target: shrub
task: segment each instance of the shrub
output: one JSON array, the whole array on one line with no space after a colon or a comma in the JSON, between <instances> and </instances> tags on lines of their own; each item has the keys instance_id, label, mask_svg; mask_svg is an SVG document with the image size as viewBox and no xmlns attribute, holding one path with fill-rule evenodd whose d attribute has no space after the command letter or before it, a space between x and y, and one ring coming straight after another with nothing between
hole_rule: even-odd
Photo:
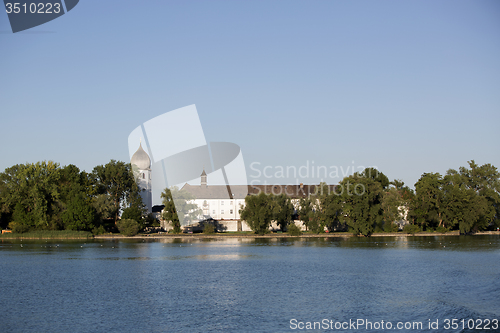
<instances>
[{"instance_id":1,"label":"shrub","mask_svg":"<svg viewBox=\"0 0 500 333\"><path fill-rule=\"evenodd\" d=\"M105 229L102 225L98 227L94 227L92 230L92 232L94 235L98 235L106 233L106 230Z\"/></svg>"},{"instance_id":2,"label":"shrub","mask_svg":"<svg viewBox=\"0 0 500 333\"><path fill-rule=\"evenodd\" d=\"M213 224L211 223L206 223L204 224L203 233L206 233L211 234L215 232L215 228Z\"/></svg>"},{"instance_id":3,"label":"shrub","mask_svg":"<svg viewBox=\"0 0 500 333\"><path fill-rule=\"evenodd\" d=\"M405 233L412 234L416 234L414 233L420 232L420 228L416 225L412 224L408 224L404 226L403 231Z\"/></svg>"},{"instance_id":4,"label":"shrub","mask_svg":"<svg viewBox=\"0 0 500 333\"><path fill-rule=\"evenodd\" d=\"M292 222L293 223L288 224L287 229L289 235L293 236L297 236L302 235L302 231L300 229L296 224Z\"/></svg>"},{"instance_id":5,"label":"shrub","mask_svg":"<svg viewBox=\"0 0 500 333\"><path fill-rule=\"evenodd\" d=\"M384 231L387 232L391 233L400 231L399 230L399 226L396 223L392 222L385 222L384 225Z\"/></svg>"},{"instance_id":6,"label":"shrub","mask_svg":"<svg viewBox=\"0 0 500 333\"><path fill-rule=\"evenodd\" d=\"M116 224L120 233L124 234L126 236L133 236L137 234L140 226L138 222L132 219L119 219Z\"/></svg>"},{"instance_id":7,"label":"shrub","mask_svg":"<svg viewBox=\"0 0 500 333\"><path fill-rule=\"evenodd\" d=\"M15 233L24 233L29 231L29 227L27 225L17 222L13 222L15 221L8 223L8 227Z\"/></svg>"},{"instance_id":8,"label":"shrub","mask_svg":"<svg viewBox=\"0 0 500 333\"><path fill-rule=\"evenodd\" d=\"M122 214L121 217L123 219L132 219L136 221L140 221L142 218L142 213L140 209L136 207L128 207L124 209Z\"/></svg>"},{"instance_id":9,"label":"shrub","mask_svg":"<svg viewBox=\"0 0 500 333\"><path fill-rule=\"evenodd\" d=\"M449 231L449 228L446 228L442 226L438 226L440 227L437 227L435 231L439 233L445 233Z\"/></svg>"}]
</instances>

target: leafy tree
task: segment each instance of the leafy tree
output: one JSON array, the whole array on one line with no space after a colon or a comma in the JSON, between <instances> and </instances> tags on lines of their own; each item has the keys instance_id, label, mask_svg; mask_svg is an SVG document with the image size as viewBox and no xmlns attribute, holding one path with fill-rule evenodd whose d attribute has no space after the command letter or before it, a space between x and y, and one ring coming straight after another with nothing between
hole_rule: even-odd
<instances>
[{"instance_id":1,"label":"leafy tree","mask_svg":"<svg viewBox=\"0 0 500 333\"><path fill-rule=\"evenodd\" d=\"M132 219L138 222L140 222L142 219L142 210L137 207L135 207L131 206L133 207L128 207L123 210L121 217L121 219Z\"/></svg>"},{"instance_id":2,"label":"leafy tree","mask_svg":"<svg viewBox=\"0 0 500 333\"><path fill-rule=\"evenodd\" d=\"M466 186L461 176L457 174L447 174L443 180L443 205L442 203L443 218L448 228L452 227L458 224L461 233L467 233L481 229L487 228L487 220L485 216L488 212L488 199L477 194L473 189Z\"/></svg>"},{"instance_id":3,"label":"leafy tree","mask_svg":"<svg viewBox=\"0 0 500 333\"><path fill-rule=\"evenodd\" d=\"M140 195L139 189L132 171L131 165L120 161L111 160L110 162L105 165L96 166L93 170L92 175L95 193L108 195L112 199L114 208L114 221L117 222L119 210L122 204L127 203L127 206L135 205L143 209L142 202Z\"/></svg>"},{"instance_id":4,"label":"leafy tree","mask_svg":"<svg viewBox=\"0 0 500 333\"><path fill-rule=\"evenodd\" d=\"M311 221L313 217L313 206L312 201L309 196L305 198L301 198L299 201L299 207L298 211L299 219L303 222L306 229L306 232L310 227Z\"/></svg>"},{"instance_id":5,"label":"leafy tree","mask_svg":"<svg viewBox=\"0 0 500 333\"><path fill-rule=\"evenodd\" d=\"M245 201L245 207L240 210L240 215L242 220L245 220L254 233L259 234L264 234L269 232L269 227L272 220L275 214L273 204L273 199L268 195L262 192L257 195L250 195L246 196Z\"/></svg>"},{"instance_id":6,"label":"leafy tree","mask_svg":"<svg viewBox=\"0 0 500 333\"><path fill-rule=\"evenodd\" d=\"M114 220L114 217L117 211L112 198L105 194L100 194L92 197L92 204L96 211L100 220L107 220L109 219Z\"/></svg>"},{"instance_id":7,"label":"leafy tree","mask_svg":"<svg viewBox=\"0 0 500 333\"><path fill-rule=\"evenodd\" d=\"M404 187L404 182L400 180L396 179L391 182L390 181L390 185L392 185L398 190L402 190Z\"/></svg>"},{"instance_id":8,"label":"leafy tree","mask_svg":"<svg viewBox=\"0 0 500 333\"><path fill-rule=\"evenodd\" d=\"M344 203L344 209L345 219L354 234L358 235L361 234L367 236L371 235L374 230L374 226L382 220L381 208L382 192L382 184L371 177L366 177L366 171L361 174L355 173L354 175L344 178L340 185L342 188L342 199Z\"/></svg>"},{"instance_id":9,"label":"leafy tree","mask_svg":"<svg viewBox=\"0 0 500 333\"><path fill-rule=\"evenodd\" d=\"M315 202L315 220L318 222L312 224L311 230L318 233L324 231L325 227L331 231L332 231L341 227L341 223L345 223L345 221L342 213L343 209L343 200L338 188L330 193L327 183L321 183L319 186L320 189L314 198Z\"/></svg>"},{"instance_id":10,"label":"leafy tree","mask_svg":"<svg viewBox=\"0 0 500 333\"><path fill-rule=\"evenodd\" d=\"M202 212L195 203L191 202L194 198L188 191L180 190L174 185L171 189L167 188L161 193L162 202L165 207L164 209L163 218L172 224L174 232L177 233L181 231L181 225L188 225L195 221L200 216ZM179 214L183 215L179 219Z\"/></svg>"},{"instance_id":11,"label":"leafy tree","mask_svg":"<svg viewBox=\"0 0 500 333\"><path fill-rule=\"evenodd\" d=\"M60 176L58 164L51 161L47 162L41 162L16 165L7 169L0 175L0 179L2 191L1 194L2 212L7 213L12 213L13 220L18 224L23 224L26 228L49 229L56 229L53 223L52 218L54 207L59 195L58 183Z\"/></svg>"},{"instance_id":12,"label":"leafy tree","mask_svg":"<svg viewBox=\"0 0 500 333\"><path fill-rule=\"evenodd\" d=\"M468 161L469 169L465 167L460 167L458 172L452 169L448 170L447 175L452 176L459 176L464 188L472 191L480 198L474 207L483 207L475 213L480 217L473 224L471 229L476 230L480 230L485 229L489 226L496 226L500 225L500 174L495 166L489 164L485 164L481 166L477 165L474 160Z\"/></svg>"},{"instance_id":13,"label":"leafy tree","mask_svg":"<svg viewBox=\"0 0 500 333\"><path fill-rule=\"evenodd\" d=\"M116 224L120 233L124 234L126 236L133 236L137 234L139 230L140 226L138 222L132 219L119 219Z\"/></svg>"},{"instance_id":14,"label":"leafy tree","mask_svg":"<svg viewBox=\"0 0 500 333\"><path fill-rule=\"evenodd\" d=\"M442 176L438 173L424 173L415 185L416 191L415 197L411 207L413 216L414 216L416 224L419 225L422 230L433 229L439 226L446 227L443 222L443 206L442 208L444 194L441 189L443 181Z\"/></svg>"},{"instance_id":15,"label":"leafy tree","mask_svg":"<svg viewBox=\"0 0 500 333\"><path fill-rule=\"evenodd\" d=\"M403 213L400 208L404 203L402 199L401 195L397 188L392 188L387 191L383 193L382 205L383 217L384 221L390 223L400 220L404 219Z\"/></svg>"},{"instance_id":16,"label":"leafy tree","mask_svg":"<svg viewBox=\"0 0 500 333\"><path fill-rule=\"evenodd\" d=\"M62 220L66 229L68 230L89 231L93 229L94 225L93 223L96 217L96 212L94 208L91 203L90 199L85 197L83 193L77 191L70 200L65 210L62 214Z\"/></svg>"},{"instance_id":17,"label":"leafy tree","mask_svg":"<svg viewBox=\"0 0 500 333\"><path fill-rule=\"evenodd\" d=\"M365 168L359 175L359 176L371 179L377 182L379 182L382 187L382 189L386 189L389 185L390 183L388 177L377 169L373 168L369 167L371 168Z\"/></svg>"},{"instance_id":18,"label":"leafy tree","mask_svg":"<svg viewBox=\"0 0 500 333\"><path fill-rule=\"evenodd\" d=\"M180 190L175 186L170 188L167 188L162 192L161 197L163 200L163 205L165 206L163 216L164 219L171 222L175 232L180 232L181 225L188 225L197 220L202 213L202 210L193 202L194 198L188 191Z\"/></svg>"},{"instance_id":19,"label":"leafy tree","mask_svg":"<svg viewBox=\"0 0 500 333\"><path fill-rule=\"evenodd\" d=\"M279 225L281 230L285 230L290 221L292 221L292 217L295 210L290 198L285 194L283 193L279 195L271 195L270 198L272 200L273 212L273 219Z\"/></svg>"},{"instance_id":20,"label":"leafy tree","mask_svg":"<svg viewBox=\"0 0 500 333\"><path fill-rule=\"evenodd\" d=\"M181 233L181 225L177 213L174 201L172 196L172 192L168 187L161 193L162 203L165 207L164 208L162 218L165 220L170 222L173 228L174 233Z\"/></svg>"}]
</instances>

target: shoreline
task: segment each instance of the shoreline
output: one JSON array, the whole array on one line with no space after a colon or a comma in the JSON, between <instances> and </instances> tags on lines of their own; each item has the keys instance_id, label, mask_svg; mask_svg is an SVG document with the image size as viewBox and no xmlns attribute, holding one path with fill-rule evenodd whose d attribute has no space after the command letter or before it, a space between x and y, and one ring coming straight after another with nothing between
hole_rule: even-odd
<instances>
[{"instance_id":1,"label":"shoreline","mask_svg":"<svg viewBox=\"0 0 500 333\"><path fill-rule=\"evenodd\" d=\"M352 234L345 233L339 234L332 233L316 234L305 234L297 236L293 236L286 234L274 234L276 233L262 235L250 234L206 234L200 233L198 234L188 234L142 235L131 236L113 235L98 235L93 238L96 239L168 239L172 238L189 239L220 238L218 239L227 238L349 238L353 237L370 238L362 236L356 236ZM414 237L437 236L460 236L459 231L453 231L445 233L418 233L414 234L392 233L374 233L369 237ZM471 236L488 235L500 235L500 231L484 231L471 234Z\"/></svg>"},{"instance_id":2,"label":"shoreline","mask_svg":"<svg viewBox=\"0 0 500 333\"><path fill-rule=\"evenodd\" d=\"M95 239L108 240L131 239L213 239L236 238L262 238L266 239L275 238L347 238L358 237L362 238L379 237L415 237L438 236L466 236L461 234L457 230L445 233L418 233L414 234L396 233L373 233L370 237L358 236L348 233L334 233L312 234L305 234L294 236L284 233L272 233L263 235L251 234L239 234L223 233L205 234L201 233L191 234L146 234L131 236L124 236L120 234L102 235L97 235L93 237L14 237L2 236L0 240L35 240L39 239L48 240L90 240ZM500 236L500 231L481 231L467 236L497 235Z\"/></svg>"}]
</instances>

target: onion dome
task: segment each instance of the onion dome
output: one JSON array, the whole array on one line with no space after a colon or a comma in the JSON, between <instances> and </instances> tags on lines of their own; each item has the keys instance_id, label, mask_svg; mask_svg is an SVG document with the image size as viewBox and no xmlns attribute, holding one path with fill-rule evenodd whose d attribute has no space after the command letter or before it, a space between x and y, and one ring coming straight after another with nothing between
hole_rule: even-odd
<instances>
[{"instance_id":1,"label":"onion dome","mask_svg":"<svg viewBox=\"0 0 500 333\"><path fill-rule=\"evenodd\" d=\"M136 152L134 154L131 159L131 164L141 170L146 170L150 169L151 161L148 155L143 149L141 143L140 146Z\"/></svg>"}]
</instances>

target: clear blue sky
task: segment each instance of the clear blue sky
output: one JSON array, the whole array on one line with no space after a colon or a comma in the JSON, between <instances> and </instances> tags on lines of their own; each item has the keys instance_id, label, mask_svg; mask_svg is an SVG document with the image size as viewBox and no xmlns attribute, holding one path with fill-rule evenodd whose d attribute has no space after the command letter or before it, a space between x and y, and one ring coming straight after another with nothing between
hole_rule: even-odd
<instances>
[{"instance_id":1,"label":"clear blue sky","mask_svg":"<svg viewBox=\"0 0 500 333\"><path fill-rule=\"evenodd\" d=\"M72 11L53 21L23 32L12 34L5 11L0 14L0 71L1 149L0 170L19 163L53 160L63 165L74 164L87 171L112 159L129 161L127 137L133 129L154 116L195 103L208 141L229 141L241 146L250 181L257 174L249 168L251 163L260 162L259 168L311 164L331 167L376 166L391 179L401 179L411 187L424 172L440 172L466 165L468 160L500 166L500 1L111 1L82 0ZM278 183L295 183L295 179L270 179ZM320 181L311 177L305 183ZM323 179L334 184L340 180Z\"/></svg>"}]
</instances>

